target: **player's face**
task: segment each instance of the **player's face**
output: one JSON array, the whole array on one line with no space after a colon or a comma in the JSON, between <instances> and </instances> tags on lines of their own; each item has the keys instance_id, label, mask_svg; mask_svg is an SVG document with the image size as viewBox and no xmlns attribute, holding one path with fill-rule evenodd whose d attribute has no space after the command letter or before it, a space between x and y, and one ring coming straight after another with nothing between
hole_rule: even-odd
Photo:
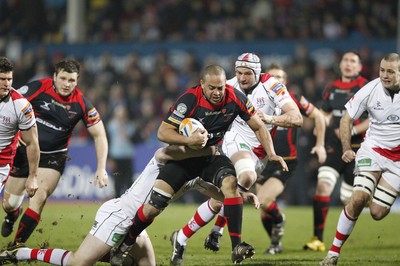
<instances>
[{"instance_id":1,"label":"player's face","mask_svg":"<svg viewBox=\"0 0 400 266\"><path fill-rule=\"evenodd\" d=\"M224 74L220 74L222 75L205 75L204 80L200 81L202 87L203 93L208 101L213 104L216 104L220 102L223 98L225 93L226 85L226 78Z\"/></svg>"},{"instance_id":2,"label":"player's face","mask_svg":"<svg viewBox=\"0 0 400 266\"><path fill-rule=\"evenodd\" d=\"M399 62L395 61L391 62L385 60L381 60L379 74L382 85L387 89L395 91L399 91L400 89L400 77Z\"/></svg>"},{"instance_id":3,"label":"player's face","mask_svg":"<svg viewBox=\"0 0 400 266\"><path fill-rule=\"evenodd\" d=\"M274 77L280 82L281 82L281 83L286 85L286 75L284 71L280 69L271 69L268 71L268 75L269 74Z\"/></svg>"},{"instance_id":4,"label":"player's face","mask_svg":"<svg viewBox=\"0 0 400 266\"><path fill-rule=\"evenodd\" d=\"M243 67L237 67L236 70L236 75L239 85L242 90L246 90L250 89L257 83L256 78L254 73L251 69Z\"/></svg>"},{"instance_id":5,"label":"player's face","mask_svg":"<svg viewBox=\"0 0 400 266\"><path fill-rule=\"evenodd\" d=\"M13 77L13 72L8 72L6 73L0 73L0 99L1 99L8 95L9 92L12 85Z\"/></svg>"},{"instance_id":6,"label":"player's face","mask_svg":"<svg viewBox=\"0 0 400 266\"><path fill-rule=\"evenodd\" d=\"M54 74L54 82L55 88L57 93L64 97L70 95L74 90L77 84L78 78L78 73L69 73L62 70L57 74Z\"/></svg>"},{"instance_id":7,"label":"player's face","mask_svg":"<svg viewBox=\"0 0 400 266\"><path fill-rule=\"evenodd\" d=\"M341 73L343 81L348 81L355 77L356 76L361 72L362 66L359 58L358 55L350 52L349 53L345 53L342 58L339 66Z\"/></svg>"}]
</instances>

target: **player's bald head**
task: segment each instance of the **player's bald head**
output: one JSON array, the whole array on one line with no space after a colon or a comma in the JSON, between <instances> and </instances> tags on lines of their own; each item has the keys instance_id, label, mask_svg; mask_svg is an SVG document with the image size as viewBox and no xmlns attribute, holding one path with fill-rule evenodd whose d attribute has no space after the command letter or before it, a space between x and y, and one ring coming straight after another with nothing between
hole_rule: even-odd
<instances>
[{"instance_id":1,"label":"player's bald head","mask_svg":"<svg viewBox=\"0 0 400 266\"><path fill-rule=\"evenodd\" d=\"M201 78L203 80L205 80L206 76L223 76L226 80L226 75L225 71L221 66L217 65L210 65L206 67L205 67L202 73Z\"/></svg>"}]
</instances>

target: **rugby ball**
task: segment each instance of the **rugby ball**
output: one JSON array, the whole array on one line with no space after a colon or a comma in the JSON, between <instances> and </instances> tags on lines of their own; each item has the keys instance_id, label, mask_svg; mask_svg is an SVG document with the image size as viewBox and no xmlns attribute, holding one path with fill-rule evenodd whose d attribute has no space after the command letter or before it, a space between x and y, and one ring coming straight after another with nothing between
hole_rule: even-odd
<instances>
[{"instance_id":1,"label":"rugby ball","mask_svg":"<svg viewBox=\"0 0 400 266\"><path fill-rule=\"evenodd\" d=\"M197 120L193 118L186 118L184 119L183 119L179 127L179 133L187 137L190 137L194 131L195 132L198 129L204 129L204 127L202 123L201 123ZM200 146L195 146L189 145L189 147L196 150L200 149L204 147L206 143L204 145Z\"/></svg>"},{"instance_id":2,"label":"rugby ball","mask_svg":"<svg viewBox=\"0 0 400 266\"><path fill-rule=\"evenodd\" d=\"M193 132L200 128L200 129L204 129L204 126L197 120L193 118L187 118L183 119L179 127L179 133L183 135L188 137L192 135Z\"/></svg>"}]
</instances>

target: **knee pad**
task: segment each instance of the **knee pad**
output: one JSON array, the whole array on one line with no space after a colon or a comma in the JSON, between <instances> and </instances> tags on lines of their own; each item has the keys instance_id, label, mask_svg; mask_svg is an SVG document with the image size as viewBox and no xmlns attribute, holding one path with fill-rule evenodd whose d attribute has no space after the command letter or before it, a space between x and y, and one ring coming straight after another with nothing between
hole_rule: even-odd
<instances>
[{"instance_id":1,"label":"knee pad","mask_svg":"<svg viewBox=\"0 0 400 266\"><path fill-rule=\"evenodd\" d=\"M376 185L376 181L373 175L367 172L360 172L355 176L354 181L353 190L356 191L362 191L370 195L371 198L374 193Z\"/></svg>"},{"instance_id":2,"label":"knee pad","mask_svg":"<svg viewBox=\"0 0 400 266\"><path fill-rule=\"evenodd\" d=\"M255 169L255 164L253 160L248 158L244 159L241 159L236 162L235 165L234 165L237 177L239 177L242 173L247 172L253 172L255 176L257 175Z\"/></svg>"},{"instance_id":3,"label":"knee pad","mask_svg":"<svg viewBox=\"0 0 400 266\"><path fill-rule=\"evenodd\" d=\"M257 177L257 174L255 170L255 164L253 160L248 158L244 159L242 159L238 160L234 166L235 168L236 174L239 180L240 175L244 173L245 172L249 172L253 173L254 177ZM242 185L238 182L238 185L240 189L244 191L248 191L249 188L246 187Z\"/></svg>"},{"instance_id":4,"label":"knee pad","mask_svg":"<svg viewBox=\"0 0 400 266\"><path fill-rule=\"evenodd\" d=\"M172 197L171 195L157 188L153 188L150 198L149 203L151 205L155 208L162 211L163 210L167 207Z\"/></svg>"},{"instance_id":5,"label":"knee pad","mask_svg":"<svg viewBox=\"0 0 400 266\"><path fill-rule=\"evenodd\" d=\"M343 181L341 185L340 192L340 197L341 201L345 204L350 200L353 190L353 186L350 185Z\"/></svg>"},{"instance_id":6,"label":"knee pad","mask_svg":"<svg viewBox=\"0 0 400 266\"><path fill-rule=\"evenodd\" d=\"M397 192L395 192L391 191L386 188L383 187L379 185L376 188L372 201L373 202L388 209L390 209L397 197Z\"/></svg>"},{"instance_id":7,"label":"knee pad","mask_svg":"<svg viewBox=\"0 0 400 266\"><path fill-rule=\"evenodd\" d=\"M338 178L339 178L339 174L336 170L331 167L327 166L321 166L318 170L318 179L322 181L322 180L330 184L334 187L336 183Z\"/></svg>"},{"instance_id":8,"label":"knee pad","mask_svg":"<svg viewBox=\"0 0 400 266\"><path fill-rule=\"evenodd\" d=\"M8 211L12 211L17 209L21 206L24 199L24 195L20 195L10 194L10 196L8 200L8 205L9 205L11 209ZM5 209L4 202L3 200L3 209Z\"/></svg>"},{"instance_id":9,"label":"knee pad","mask_svg":"<svg viewBox=\"0 0 400 266\"><path fill-rule=\"evenodd\" d=\"M236 176L236 173L234 169L227 167L222 167L218 170L217 170L215 175L213 179L213 184L217 186L219 188L221 187L223 179L228 176Z\"/></svg>"}]
</instances>

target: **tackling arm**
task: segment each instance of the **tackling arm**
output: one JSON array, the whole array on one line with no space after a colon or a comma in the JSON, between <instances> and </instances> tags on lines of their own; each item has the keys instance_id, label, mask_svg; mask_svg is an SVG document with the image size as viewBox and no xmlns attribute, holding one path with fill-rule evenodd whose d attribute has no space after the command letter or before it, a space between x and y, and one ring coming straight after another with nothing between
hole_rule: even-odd
<instances>
[{"instance_id":1,"label":"tackling arm","mask_svg":"<svg viewBox=\"0 0 400 266\"><path fill-rule=\"evenodd\" d=\"M164 162L171 160L183 160L189 158L205 156L214 155L217 151L217 147L215 146L209 146L199 150L194 150L182 145L179 146L175 145L169 145L169 146L158 149L155 154L155 158L160 162Z\"/></svg>"}]
</instances>

